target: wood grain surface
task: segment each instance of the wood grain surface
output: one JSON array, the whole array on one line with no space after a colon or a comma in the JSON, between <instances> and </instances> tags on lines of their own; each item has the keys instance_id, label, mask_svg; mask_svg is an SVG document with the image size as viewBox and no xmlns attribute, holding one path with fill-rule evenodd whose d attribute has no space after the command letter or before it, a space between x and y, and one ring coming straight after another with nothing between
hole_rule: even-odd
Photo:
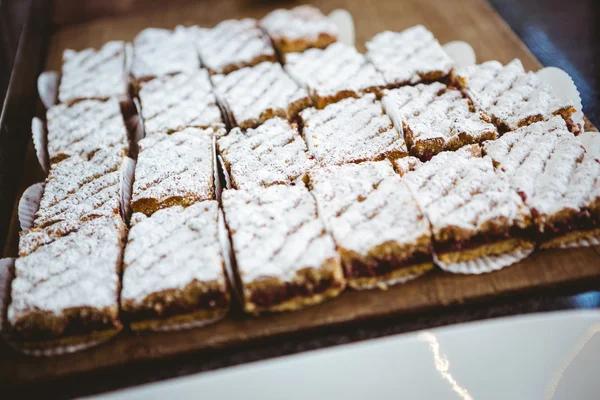
<instances>
[{"instance_id":1,"label":"wood grain surface","mask_svg":"<svg viewBox=\"0 0 600 400\"><path fill-rule=\"evenodd\" d=\"M438 309L442 312L445 306L485 300L499 296L547 289L554 287L591 283L600 280L600 248L591 248L538 252L522 262L495 273L478 276L458 276L436 271L421 279L383 291L345 292L337 299L299 312L253 318L236 309L223 321L204 328L178 332L135 335L125 331L110 342L83 352L51 358L23 357L5 346L0 349L0 382L19 384L62 377L68 375L189 352L240 345L246 342L302 331L315 330L359 320ZM354 15L358 49L364 51L364 42L383 29L400 30L419 23L430 29L442 43L454 40L463 40L471 43L480 61L496 59L504 63L519 57L527 69L538 69L540 64L485 0L418 0L388 1L332 0L311 2L327 13L338 7L347 9ZM211 26L227 18L260 17L276 7L291 7L294 3L223 0L216 2L165 2L161 9L140 7L138 12L121 16L114 16L58 27L51 39L46 69L59 69L62 51L67 48L80 49L99 46L110 39L130 40L142 29L149 26L172 28L178 24ZM30 145L21 190L42 178ZM10 239L5 249L5 255L15 255L19 226L13 217Z\"/></svg>"}]
</instances>

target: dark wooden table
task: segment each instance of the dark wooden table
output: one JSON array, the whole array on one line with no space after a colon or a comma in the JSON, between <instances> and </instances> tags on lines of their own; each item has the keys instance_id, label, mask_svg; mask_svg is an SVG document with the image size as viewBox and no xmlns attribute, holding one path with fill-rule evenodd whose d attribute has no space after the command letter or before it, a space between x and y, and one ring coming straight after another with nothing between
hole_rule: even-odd
<instances>
[{"instance_id":1,"label":"dark wooden table","mask_svg":"<svg viewBox=\"0 0 600 400\"><path fill-rule=\"evenodd\" d=\"M454 307L437 312L367 322L324 331L272 340L247 346L201 354L189 353L179 357L132 366L109 369L28 387L6 388L8 397L1 396L4 388L0 388L0 398L49 396L53 398L64 398L102 392L139 384L315 349L393 334L470 321L521 314L580 308L600 308L600 290L582 293L557 292L552 294L535 294L509 299L498 298L484 304ZM577 0L569 2L554 0L491 0L492 4L535 55L544 65L561 67L573 77L582 95L586 115L596 126L600 126L600 107L599 103L600 79L598 72L600 65L599 28L595 27L600 8L600 2L593 0ZM15 37L19 37L26 13L21 10L30 6L31 1L15 1L20 4L11 9L10 27L0 31L4 35L9 28L12 36L0 43L11 43L2 47L4 67L13 63L23 68L24 64L11 51L16 51ZM24 151L25 144L17 139L15 151L0 147L0 185L5 185L19 179L18 166L8 167L13 152ZM43 47L39 41L25 37L21 45L32 51ZM0 207L12 203L9 198L11 191L2 186L0 190ZM15 136L2 132L1 147L10 145ZM22 99L16 104L29 109L35 106L30 99ZM9 67L1 71L0 82L8 82ZM7 0L0 0L0 12L7 10ZM41 71L41 65L32 65L32 69ZM44 32L44 27L40 26L37 32ZM15 120L16 127L24 127ZM2 23L6 24L7 18L1 18ZM25 93L30 87L21 89Z\"/></svg>"}]
</instances>

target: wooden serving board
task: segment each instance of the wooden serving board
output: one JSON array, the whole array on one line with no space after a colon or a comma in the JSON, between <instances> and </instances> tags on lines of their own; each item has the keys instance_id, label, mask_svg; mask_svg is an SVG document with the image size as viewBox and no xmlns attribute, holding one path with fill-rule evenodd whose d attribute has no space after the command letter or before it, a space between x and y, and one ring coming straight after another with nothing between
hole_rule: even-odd
<instances>
[{"instance_id":1,"label":"wooden serving board","mask_svg":"<svg viewBox=\"0 0 600 400\"><path fill-rule=\"evenodd\" d=\"M25 357L5 347L0 348L0 382L18 384L56 378L113 366L170 356L186 352L226 347L275 336L326 327L355 321L434 309L441 309L448 305L485 300L500 296L560 286L589 284L600 280L600 247L538 252L522 262L498 272L479 276L458 276L437 271L417 280L382 291L376 290L365 292L348 291L332 301L297 312L253 318L235 310L224 320L208 327L178 332L135 335L125 331L106 344L79 353L49 358ZM423 24L433 32L442 44L454 40L464 40L472 45L480 61L496 59L504 63L519 57L527 69L538 69L541 65L485 0L415 0L393 1L330 0L312 2L327 13L339 7L349 10L355 18L357 46L362 52L366 40L384 29L399 31L415 24ZM62 51L67 48L80 49L99 46L111 39L131 40L142 29L151 26L171 28L178 24L212 26L224 19L247 17L259 18L274 8L292 6L297 4L274 2L250 2L241 0L189 3L178 1L164 2L162 9L144 9L144 4L136 0L140 7L138 12L58 27L51 39L46 69L59 69ZM21 190L43 178L30 145ZM18 222L14 216L11 226L11 233L5 251L5 256L15 255L18 236Z\"/></svg>"}]
</instances>

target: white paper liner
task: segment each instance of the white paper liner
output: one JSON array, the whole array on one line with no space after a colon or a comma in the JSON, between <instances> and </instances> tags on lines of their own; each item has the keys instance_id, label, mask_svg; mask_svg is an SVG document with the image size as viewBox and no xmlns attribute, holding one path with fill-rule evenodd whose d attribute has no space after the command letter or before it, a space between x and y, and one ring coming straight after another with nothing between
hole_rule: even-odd
<instances>
[{"instance_id":1,"label":"white paper liner","mask_svg":"<svg viewBox=\"0 0 600 400\"><path fill-rule=\"evenodd\" d=\"M522 249L500 255L483 257L473 260L450 264L446 264L440 261L434 253L434 261L442 270L453 273L460 274L475 274L477 275L491 272L499 270L511 265L524 259L530 255L534 250L533 248L529 249Z\"/></svg>"},{"instance_id":2,"label":"white paper liner","mask_svg":"<svg viewBox=\"0 0 600 400\"><path fill-rule=\"evenodd\" d=\"M0 260L0 331L4 340L15 350L26 355L41 357L42 356L53 356L71 353L92 347L107 341L115 335L109 337L80 344L59 346L51 348L33 348L30 343L26 348L17 340L12 337L7 319L7 312L9 304L11 285L14 275L14 268L15 258L5 258Z\"/></svg>"},{"instance_id":3,"label":"white paper liner","mask_svg":"<svg viewBox=\"0 0 600 400\"><path fill-rule=\"evenodd\" d=\"M227 227L226 227L224 215L222 209L219 209L218 220L218 236L222 251L225 266L224 271L230 285L229 285L234 296L242 307L244 303L242 294L235 277L233 253Z\"/></svg>"},{"instance_id":4,"label":"white paper liner","mask_svg":"<svg viewBox=\"0 0 600 400\"><path fill-rule=\"evenodd\" d=\"M20 226L23 231L30 229L33 225L36 213L39 209L39 205L44 192L45 182L41 182L32 185L24 191L19 201L18 208L18 214Z\"/></svg>"},{"instance_id":5,"label":"white paper liner","mask_svg":"<svg viewBox=\"0 0 600 400\"><path fill-rule=\"evenodd\" d=\"M339 40L346 45L355 46L355 31L353 18L351 14L347 10L343 9L336 9L331 12L328 17L337 27L339 34Z\"/></svg>"},{"instance_id":6,"label":"white paper liner","mask_svg":"<svg viewBox=\"0 0 600 400\"><path fill-rule=\"evenodd\" d=\"M588 131L584 132L578 136L585 148L587 153L588 153L595 158L600 159L600 133L595 131Z\"/></svg>"},{"instance_id":7,"label":"white paper liner","mask_svg":"<svg viewBox=\"0 0 600 400\"><path fill-rule=\"evenodd\" d=\"M471 66L476 64L476 56L474 51L471 45L466 42L462 41L453 41L447 43L442 46L444 50L454 61L457 67L466 67Z\"/></svg>"},{"instance_id":8,"label":"white paper liner","mask_svg":"<svg viewBox=\"0 0 600 400\"><path fill-rule=\"evenodd\" d=\"M58 89L60 78L59 72L55 71L45 71L38 77L37 84L38 93L41 100L46 109L48 109L57 103L58 93Z\"/></svg>"},{"instance_id":9,"label":"white paper liner","mask_svg":"<svg viewBox=\"0 0 600 400\"><path fill-rule=\"evenodd\" d=\"M35 116L32 120L31 128L33 143L38 161L44 173L48 174L49 170L49 158L47 146L47 133L46 124L40 119Z\"/></svg>"},{"instance_id":10,"label":"white paper liner","mask_svg":"<svg viewBox=\"0 0 600 400\"><path fill-rule=\"evenodd\" d=\"M585 125L582 109L583 109L581 97L579 92L574 82L569 74L563 70L555 67L546 67L537 71L536 74L543 82L551 86L557 95L568 99L572 102L576 109L576 112L572 115L571 119L583 129Z\"/></svg>"},{"instance_id":11,"label":"white paper liner","mask_svg":"<svg viewBox=\"0 0 600 400\"><path fill-rule=\"evenodd\" d=\"M226 314L210 319L190 321L188 322L176 324L170 324L162 326L154 327L150 328L149 331L158 332L171 332L185 330L195 328L200 328L217 322L223 319Z\"/></svg>"},{"instance_id":12,"label":"white paper liner","mask_svg":"<svg viewBox=\"0 0 600 400\"><path fill-rule=\"evenodd\" d=\"M134 173L135 169L136 161L129 157L125 157L121 166L120 175L120 191L121 213L124 221L129 221L131 214L131 203L132 189L134 178Z\"/></svg>"},{"instance_id":13,"label":"white paper liner","mask_svg":"<svg viewBox=\"0 0 600 400\"><path fill-rule=\"evenodd\" d=\"M131 70L133 63L133 47L132 43L126 41L125 46L125 74L127 78L126 77L127 80L130 75Z\"/></svg>"},{"instance_id":14,"label":"white paper liner","mask_svg":"<svg viewBox=\"0 0 600 400\"><path fill-rule=\"evenodd\" d=\"M572 248L587 247L600 246L600 236L594 236L594 237L579 239L579 240L567 243L562 244L557 248Z\"/></svg>"},{"instance_id":15,"label":"white paper liner","mask_svg":"<svg viewBox=\"0 0 600 400\"><path fill-rule=\"evenodd\" d=\"M219 163L216 145L216 138L217 137L213 136L212 141L213 165L213 176L215 192L215 196L216 200L220 203L221 199L222 189L219 172Z\"/></svg>"},{"instance_id":16,"label":"white paper liner","mask_svg":"<svg viewBox=\"0 0 600 400\"><path fill-rule=\"evenodd\" d=\"M356 286L352 282L348 282L348 286L349 286L355 290L366 290L379 289L386 290L393 285L402 284L420 277L424 276L428 271L420 273L414 273L401 276L390 280L378 282L370 285L366 285Z\"/></svg>"},{"instance_id":17,"label":"white paper liner","mask_svg":"<svg viewBox=\"0 0 600 400\"><path fill-rule=\"evenodd\" d=\"M231 179L229 173L229 172L226 167L223 159L219 154L218 156L218 161L222 170L225 181L225 189L232 189Z\"/></svg>"},{"instance_id":18,"label":"white paper liner","mask_svg":"<svg viewBox=\"0 0 600 400\"><path fill-rule=\"evenodd\" d=\"M133 101L137 114L138 119L137 124L137 128L135 132L134 133L134 137L133 139L135 143L137 143L142 139L145 137L145 125L141 110L141 105L138 98L134 98Z\"/></svg>"}]
</instances>

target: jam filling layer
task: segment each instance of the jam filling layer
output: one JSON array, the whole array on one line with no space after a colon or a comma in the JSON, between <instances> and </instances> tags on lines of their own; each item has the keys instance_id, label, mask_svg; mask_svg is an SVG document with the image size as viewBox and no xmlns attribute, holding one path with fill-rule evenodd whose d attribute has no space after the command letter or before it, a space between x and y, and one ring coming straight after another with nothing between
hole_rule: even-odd
<instances>
[{"instance_id":1,"label":"jam filling layer","mask_svg":"<svg viewBox=\"0 0 600 400\"><path fill-rule=\"evenodd\" d=\"M435 242L434 247L437 254L441 254L473 249L483 246L501 242L513 238L533 238L534 233L532 232L531 228L525 229L517 227L511 227L510 229L500 232L483 232L464 240L451 239L442 242L438 241Z\"/></svg>"},{"instance_id":2,"label":"jam filling layer","mask_svg":"<svg viewBox=\"0 0 600 400\"><path fill-rule=\"evenodd\" d=\"M383 259L367 261L365 259L357 258L345 263L347 278L375 277L382 276L401 269L405 269L417 265L432 262L433 260L431 252L415 252L409 257L402 259Z\"/></svg>"}]
</instances>

